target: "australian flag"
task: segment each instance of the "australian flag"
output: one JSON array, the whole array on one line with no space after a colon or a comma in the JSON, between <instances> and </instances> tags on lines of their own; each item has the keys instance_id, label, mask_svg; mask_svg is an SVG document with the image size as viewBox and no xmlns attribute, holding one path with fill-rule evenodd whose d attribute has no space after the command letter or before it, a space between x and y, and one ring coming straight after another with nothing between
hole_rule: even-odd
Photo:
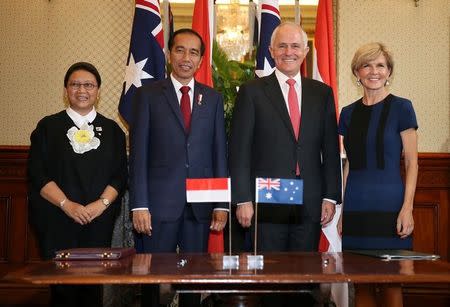
<instances>
[{"instance_id":1,"label":"australian flag","mask_svg":"<svg viewBox=\"0 0 450 307\"><path fill-rule=\"evenodd\" d=\"M274 70L275 64L270 54L269 49L271 36L274 30L280 23L280 16L278 0L262 0L260 3L260 34L259 45L257 50L256 61L256 67L255 74L259 77L270 75Z\"/></svg>"},{"instance_id":2,"label":"australian flag","mask_svg":"<svg viewBox=\"0 0 450 307\"><path fill-rule=\"evenodd\" d=\"M147 83L165 78L165 58L163 50L164 46L164 38L160 10L159 0L135 0L136 5L131 37L130 46L122 92L119 104L119 112L124 119L130 124L133 97L135 93L136 89Z\"/></svg>"},{"instance_id":3,"label":"australian flag","mask_svg":"<svg viewBox=\"0 0 450 307\"><path fill-rule=\"evenodd\" d=\"M263 203L286 204L290 205L303 204L303 180L297 179L264 178L256 178L256 203Z\"/></svg>"}]
</instances>

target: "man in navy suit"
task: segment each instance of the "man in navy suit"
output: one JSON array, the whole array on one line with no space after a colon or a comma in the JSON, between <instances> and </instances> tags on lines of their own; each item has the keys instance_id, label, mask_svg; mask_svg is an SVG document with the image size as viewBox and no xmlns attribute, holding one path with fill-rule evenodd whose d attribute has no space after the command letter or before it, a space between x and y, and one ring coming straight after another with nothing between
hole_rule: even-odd
<instances>
[{"instance_id":1,"label":"man in navy suit","mask_svg":"<svg viewBox=\"0 0 450 307\"><path fill-rule=\"evenodd\" d=\"M237 204L236 217L243 227L251 226L254 210L255 177L282 178L298 178L304 180L303 206L299 206L258 204L258 251L317 251L321 227L331 221L334 215L336 202L340 200L340 167L336 116L332 89L323 83L300 76L300 67L308 51L306 36L301 27L293 23L283 23L274 30L271 40L270 51L276 65L276 71L269 76L253 80L241 86L236 100L232 122L232 131L230 143L230 167L232 190L232 202ZM295 125L291 117L290 95L295 93L295 99L292 107L296 107L298 117Z\"/></svg>"},{"instance_id":2,"label":"man in navy suit","mask_svg":"<svg viewBox=\"0 0 450 307\"><path fill-rule=\"evenodd\" d=\"M130 133L130 204L135 235L135 245L138 252L175 252L177 247L182 252L207 252L209 230L222 231L227 220L227 204L186 204L186 178L227 177L226 144L223 98L218 92L211 88L195 81L194 74L200 66L205 47L200 35L191 29L180 29L174 33L169 42L168 60L172 70L169 78L149 84L138 89L134 102Z\"/></svg>"}]
</instances>

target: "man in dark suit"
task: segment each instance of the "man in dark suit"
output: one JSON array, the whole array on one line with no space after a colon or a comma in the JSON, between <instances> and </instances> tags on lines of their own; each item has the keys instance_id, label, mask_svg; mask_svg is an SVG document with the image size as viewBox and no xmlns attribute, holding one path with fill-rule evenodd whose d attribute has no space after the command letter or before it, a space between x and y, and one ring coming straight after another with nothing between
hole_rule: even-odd
<instances>
[{"instance_id":1,"label":"man in dark suit","mask_svg":"<svg viewBox=\"0 0 450 307\"><path fill-rule=\"evenodd\" d=\"M135 244L138 252L175 252L177 247L183 252L207 252L209 230L222 231L227 221L226 204L186 204L186 178L227 177L226 140L224 126L224 111L222 96L211 88L195 81L194 75L201 63L205 48L201 37L192 29L182 29L175 32L169 42L169 51L168 58L172 71L169 78L139 88L136 95L130 132L130 205L132 212L133 225L136 231Z\"/></svg>"},{"instance_id":2,"label":"man in dark suit","mask_svg":"<svg viewBox=\"0 0 450 307\"><path fill-rule=\"evenodd\" d=\"M332 89L323 83L300 76L300 67L308 51L306 35L300 26L293 23L283 23L274 30L271 40L270 51L276 65L276 71L269 76L253 80L240 87L233 114L230 147L230 166L232 190L232 201L237 204L236 215L239 222L243 227L251 226L254 210L255 177L282 178L298 178L304 180L303 206L258 205L258 251L317 251L321 227L331 221L334 215L336 202L340 200L340 166L335 108Z\"/></svg>"}]
</instances>

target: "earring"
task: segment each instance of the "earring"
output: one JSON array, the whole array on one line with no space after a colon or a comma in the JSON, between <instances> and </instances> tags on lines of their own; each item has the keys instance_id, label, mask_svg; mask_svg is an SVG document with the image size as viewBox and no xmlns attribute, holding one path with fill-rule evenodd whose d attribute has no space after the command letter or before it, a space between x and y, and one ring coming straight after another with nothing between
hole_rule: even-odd
<instances>
[{"instance_id":1,"label":"earring","mask_svg":"<svg viewBox=\"0 0 450 307\"><path fill-rule=\"evenodd\" d=\"M389 80L387 79L385 83L385 86L389 86L390 84Z\"/></svg>"},{"instance_id":2,"label":"earring","mask_svg":"<svg viewBox=\"0 0 450 307\"><path fill-rule=\"evenodd\" d=\"M361 82L360 79L357 79L356 84L358 87L361 86Z\"/></svg>"}]
</instances>

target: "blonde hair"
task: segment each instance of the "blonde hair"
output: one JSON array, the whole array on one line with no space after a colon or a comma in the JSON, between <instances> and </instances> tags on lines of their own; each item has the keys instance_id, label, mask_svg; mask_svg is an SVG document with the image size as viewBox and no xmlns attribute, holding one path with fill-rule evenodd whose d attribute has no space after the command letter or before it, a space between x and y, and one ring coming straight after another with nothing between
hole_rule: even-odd
<instances>
[{"instance_id":1,"label":"blonde hair","mask_svg":"<svg viewBox=\"0 0 450 307\"><path fill-rule=\"evenodd\" d=\"M362 46L356 51L353 58L351 63L351 67L352 73L356 76L355 72L361 68L365 64L377 58L381 55L385 56L387 66L390 70L390 75L392 75L394 67L394 63L393 58L391 53L384 44L377 42L372 42L374 43L369 43Z\"/></svg>"}]
</instances>

